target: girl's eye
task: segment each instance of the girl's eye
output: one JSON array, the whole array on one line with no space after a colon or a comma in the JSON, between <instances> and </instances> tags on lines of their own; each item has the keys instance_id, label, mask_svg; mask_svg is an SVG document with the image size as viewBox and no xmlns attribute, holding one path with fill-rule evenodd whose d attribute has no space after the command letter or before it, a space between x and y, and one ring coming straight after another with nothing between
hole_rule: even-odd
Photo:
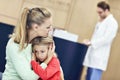
<instances>
[{"instance_id":1,"label":"girl's eye","mask_svg":"<svg viewBox=\"0 0 120 80\"><path fill-rule=\"evenodd\" d=\"M41 53L44 53L46 51L41 51Z\"/></svg>"}]
</instances>

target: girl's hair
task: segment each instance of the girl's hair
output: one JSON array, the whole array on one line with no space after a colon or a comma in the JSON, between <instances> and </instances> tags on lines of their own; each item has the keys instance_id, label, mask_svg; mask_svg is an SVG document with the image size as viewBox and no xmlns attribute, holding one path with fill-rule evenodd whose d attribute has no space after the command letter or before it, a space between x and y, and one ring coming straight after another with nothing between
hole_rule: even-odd
<instances>
[{"instance_id":1,"label":"girl's hair","mask_svg":"<svg viewBox=\"0 0 120 80\"><path fill-rule=\"evenodd\" d=\"M44 23L44 21L52 16L50 11L48 9L44 8L39 8L35 7L37 8L27 9L29 8L24 8L23 12L19 21L18 20L18 25L15 27L12 37L14 37L14 41L20 45L20 50L24 49L27 45L24 44L28 44L28 30L31 29L33 23L40 25L43 23Z\"/></svg>"},{"instance_id":2,"label":"girl's hair","mask_svg":"<svg viewBox=\"0 0 120 80\"><path fill-rule=\"evenodd\" d=\"M52 37L48 36L49 37L38 37L34 38L31 42L32 42L32 48L36 45L48 45L53 43L54 41ZM32 49L32 51L33 51L33 50Z\"/></svg>"}]
</instances>

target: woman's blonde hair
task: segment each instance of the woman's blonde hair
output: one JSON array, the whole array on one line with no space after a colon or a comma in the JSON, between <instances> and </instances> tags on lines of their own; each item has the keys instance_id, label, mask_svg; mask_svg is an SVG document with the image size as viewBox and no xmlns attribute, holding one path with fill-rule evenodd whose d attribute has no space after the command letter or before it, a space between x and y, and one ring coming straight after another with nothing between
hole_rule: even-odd
<instances>
[{"instance_id":1,"label":"woman's blonde hair","mask_svg":"<svg viewBox=\"0 0 120 80\"><path fill-rule=\"evenodd\" d=\"M18 25L15 27L12 37L14 37L14 41L20 45L20 50L24 49L27 45L24 45L27 43L28 45L28 38L29 40L28 36L29 38L28 34L28 30L31 29L33 23L40 25L43 23L44 23L45 20L51 17L51 13L48 9L44 8L31 8L33 9L24 8L23 12L19 21L18 20Z\"/></svg>"}]
</instances>

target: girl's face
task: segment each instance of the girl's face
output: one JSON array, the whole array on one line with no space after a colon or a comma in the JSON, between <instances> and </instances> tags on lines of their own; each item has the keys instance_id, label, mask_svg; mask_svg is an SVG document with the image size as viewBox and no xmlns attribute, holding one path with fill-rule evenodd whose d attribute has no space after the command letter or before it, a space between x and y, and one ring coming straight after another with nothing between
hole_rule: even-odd
<instances>
[{"instance_id":1,"label":"girl's face","mask_svg":"<svg viewBox=\"0 0 120 80\"><path fill-rule=\"evenodd\" d=\"M44 23L40 24L42 25L33 24L32 26L34 26L34 29L33 29L35 32L37 36L47 37L49 33L50 30L51 32L52 28L52 18L49 18L45 20Z\"/></svg>"},{"instance_id":2,"label":"girl's face","mask_svg":"<svg viewBox=\"0 0 120 80\"><path fill-rule=\"evenodd\" d=\"M33 48L35 55L36 53L36 57L39 61L43 62L46 58L47 60L48 54L48 45L35 45Z\"/></svg>"}]
</instances>

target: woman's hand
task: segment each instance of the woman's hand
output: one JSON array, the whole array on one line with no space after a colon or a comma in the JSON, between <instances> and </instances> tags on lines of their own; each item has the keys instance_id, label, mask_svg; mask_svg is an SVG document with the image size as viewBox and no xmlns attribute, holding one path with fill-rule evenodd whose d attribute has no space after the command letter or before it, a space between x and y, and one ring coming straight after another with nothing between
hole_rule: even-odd
<instances>
[{"instance_id":1,"label":"woman's hand","mask_svg":"<svg viewBox=\"0 0 120 80\"><path fill-rule=\"evenodd\" d=\"M48 58L43 62L47 64L49 63L49 62L52 58L54 54L55 50L55 44L53 43L54 44L50 44L49 47L48 54Z\"/></svg>"}]
</instances>

